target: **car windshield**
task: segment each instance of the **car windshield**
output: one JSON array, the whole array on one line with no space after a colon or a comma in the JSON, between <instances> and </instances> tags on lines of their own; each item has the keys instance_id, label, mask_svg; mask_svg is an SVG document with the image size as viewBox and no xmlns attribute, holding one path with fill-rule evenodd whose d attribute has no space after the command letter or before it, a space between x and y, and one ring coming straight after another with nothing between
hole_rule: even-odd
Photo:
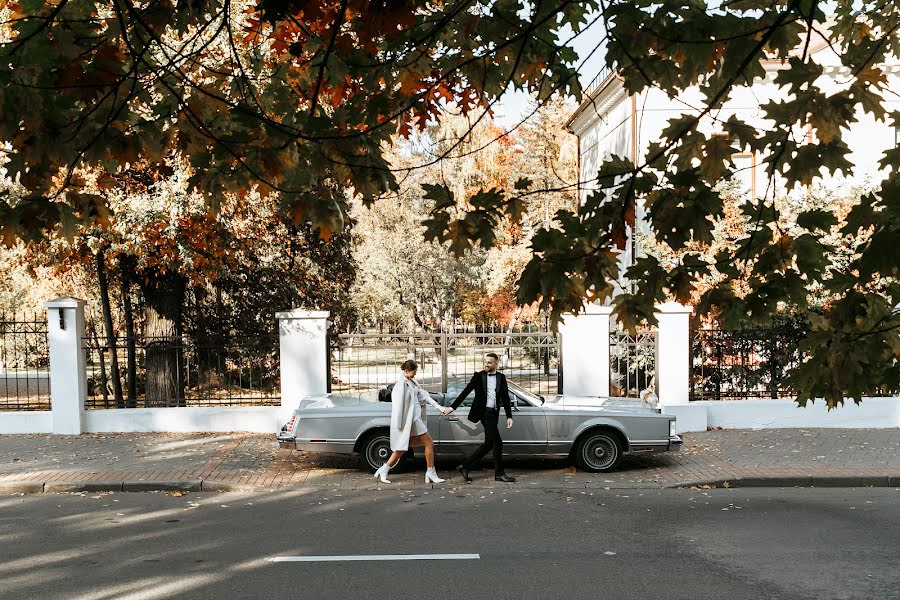
<instances>
[{"instance_id":1,"label":"car windshield","mask_svg":"<svg viewBox=\"0 0 900 600\"><path fill-rule=\"evenodd\" d=\"M530 404L537 406L541 406L544 402L542 398L524 389L513 382L507 380L510 391ZM448 390L446 396L446 403L449 404L461 393L468 381L468 379L456 377L448 380ZM473 396L470 392L468 403L470 403Z\"/></svg>"},{"instance_id":2,"label":"car windshield","mask_svg":"<svg viewBox=\"0 0 900 600\"><path fill-rule=\"evenodd\" d=\"M509 381L508 385L511 391L528 401L534 405L538 406L542 405L544 401L543 398L530 392L525 390L514 383L510 382Z\"/></svg>"}]
</instances>

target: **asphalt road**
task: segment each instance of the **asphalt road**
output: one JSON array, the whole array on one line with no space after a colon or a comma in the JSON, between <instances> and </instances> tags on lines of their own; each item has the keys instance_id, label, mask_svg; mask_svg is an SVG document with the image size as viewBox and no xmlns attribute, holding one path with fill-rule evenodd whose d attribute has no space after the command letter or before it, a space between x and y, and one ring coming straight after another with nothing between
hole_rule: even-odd
<instances>
[{"instance_id":1,"label":"asphalt road","mask_svg":"<svg viewBox=\"0 0 900 600\"><path fill-rule=\"evenodd\" d=\"M386 598L494 599L661 598L790 599L836 598L898 599L900 590L900 490L891 488L847 489L802 489L537 491L512 487L509 491L458 488L354 493L315 491L260 494L102 494L0 497L0 599L28 599L289 598L318 599ZM271 562L271 557L434 554L478 554L478 559L455 560L324 562Z\"/></svg>"}]
</instances>

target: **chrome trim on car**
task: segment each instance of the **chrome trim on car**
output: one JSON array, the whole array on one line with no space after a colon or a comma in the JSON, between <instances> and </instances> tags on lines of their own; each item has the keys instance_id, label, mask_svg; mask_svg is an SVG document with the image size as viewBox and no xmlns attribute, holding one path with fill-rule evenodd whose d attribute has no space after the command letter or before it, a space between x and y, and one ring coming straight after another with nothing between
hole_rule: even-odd
<instances>
[{"instance_id":1,"label":"chrome trim on car","mask_svg":"<svg viewBox=\"0 0 900 600\"><path fill-rule=\"evenodd\" d=\"M333 441L321 442L295 441L294 446L297 450L330 453L347 454L352 453L354 444L353 442Z\"/></svg>"}]
</instances>

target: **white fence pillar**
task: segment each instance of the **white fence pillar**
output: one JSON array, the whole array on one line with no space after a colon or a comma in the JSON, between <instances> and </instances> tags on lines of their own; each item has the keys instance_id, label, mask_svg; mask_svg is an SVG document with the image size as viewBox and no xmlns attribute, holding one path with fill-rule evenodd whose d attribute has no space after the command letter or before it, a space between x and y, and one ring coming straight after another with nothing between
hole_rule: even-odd
<instances>
[{"instance_id":1,"label":"white fence pillar","mask_svg":"<svg viewBox=\"0 0 900 600\"><path fill-rule=\"evenodd\" d=\"M47 310L49 348L52 433L75 435L83 433L83 416L87 385L85 353L83 347L83 340L85 327L84 312L85 301L68 297L63 297L43 303Z\"/></svg>"},{"instance_id":2,"label":"white fence pillar","mask_svg":"<svg viewBox=\"0 0 900 600\"><path fill-rule=\"evenodd\" d=\"M583 313L576 315L565 315L560 326L563 379L563 392L568 395L608 397L610 389L610 359L609 348L611 307L587 304Z\"/></svg>"},{"instance_id":3,"label":"white fence pillar","mask_svg":"<svg viewBox=\"0 0 900 600\"><path fill-rule=\"evenodd\" d=\"M658 320L657 349L656 367L660 406L689 404L690 340L690 316L693 308L673 302L657 305L656 316Z\"/></svg>"},{"instance_id":4,"label":"white fence pillar","mask_svg":"<svg viewBox=\"0 0 900 600\"><path fill-rule=\"evenodd\" d=\"M296 309L291 311L275 313L279 323L281 386L281 403L283 416L289 414L305 395L326 394L329 374L327 370L327 332L329 311L311 311Z\"/></svg>"},{"instance_id":5,"label":"white fence pillar","mask_svg":"<svg viewBox=\"0 0 900 600\"><path fill-rule=\"evenodd\" d=\"M690 370L691 366L690 343L690 316L693 308L672 302L657 305L656 315L658 322L656 366L659 405L664 413L677 416L676 425L678 432L695 431L706 431L708 418L706 407L690 403Z\"/></svg>"}]
</instances>

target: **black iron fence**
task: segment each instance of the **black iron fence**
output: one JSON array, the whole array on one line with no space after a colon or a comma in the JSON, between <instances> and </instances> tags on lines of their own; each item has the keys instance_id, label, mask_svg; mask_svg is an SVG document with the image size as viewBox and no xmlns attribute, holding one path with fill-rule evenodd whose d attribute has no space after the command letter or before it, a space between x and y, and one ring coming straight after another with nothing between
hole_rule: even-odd
<instances>
[{"instance_id":1,"label":"black iron fence","mask_svg":"<svg viewBox=\"0 0 900 600\"><path fill-rule=\"evenodd\" d=\"M458 329L451 332L375 333L329 334L329 392L372 392L396 381L399 375L399 366L405 359L414 359L419 365L417 379L427 390L442 393L451 393L464 387L473 373L482 369L485 354L492 352L500 356L500 369L510 381L536 394L553 395L558 392L562 375L560 366L559 343L557 335L543 328L525 326L511 331L497 330Z\"/></svg>"},{"instance_id":2,"label":"black iron fence","mask_svg":"<svg viewBox=\"0 0 900 600\"><path fill-rule=\"evenodd\" d=\"M189 337L165 338L141 337L133 338L117 337L112 348L103 337L92 336L83 339L86 353L87 391L86 409L153 407L177 407L274 406L281 402L280 383L279 339L277 335L257 335L250 337Z\"/></svg>"},{"instance_id":3,"label":"black iron fence","mask_svg":"<svg viewBox=\"0 0 900 600\"><path fill-rule=\"evenodd\" d=\"M691 351L690 400L701 400L775 399L795 396L794 391L785 383L786 373L803 359L797 343L806 335L808 325L799 321L791 321L766 328L749 328L736 331L717 329L696 329L691 331Z\"/></svg>"},{"instance_id":4,"label":"black iron fence","mask_svg":"<svg viewBox=\"0 0 900 600\"><path fill-rule=\"evenodd\" d=\"M51 410L49 369L49 343L46 316L37 314L0 315L0 411L28 411Z\"/></svg>"},{"instance_id":5,"label":"black iron fence","mask_svg":"<svg viewBox=\"0 0 900 600\"><path fill-rule=\"evenodd\" d=\"M638 330L635 334L617 330L610 332L610 395L618 397L639 397L642 391L655 387L657 347L657 332L653 329Z\"/></svg>"}]
</instances>

